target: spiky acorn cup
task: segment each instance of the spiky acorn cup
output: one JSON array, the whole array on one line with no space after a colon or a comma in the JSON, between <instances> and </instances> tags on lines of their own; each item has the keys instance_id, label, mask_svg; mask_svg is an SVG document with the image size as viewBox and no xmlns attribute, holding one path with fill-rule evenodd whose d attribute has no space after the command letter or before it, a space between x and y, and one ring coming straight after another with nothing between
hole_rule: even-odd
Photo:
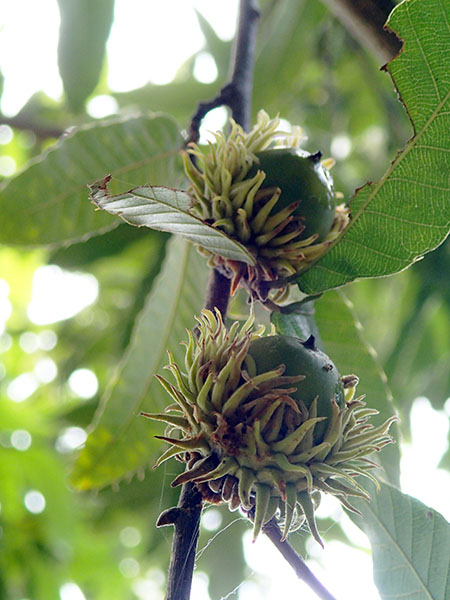
<instances>
[{"instance_id":1,"label":"spiky acorn cup","mask_svg":"<svg viewBox=\"0 0 450 600\"><path fill-rule=\"evenodd\" d=\"M214 503L228 502L231 511L241 507L254 522L254 538L265 524L274 516L283 526L283 539L306 520L313 537L322 544L315 521L314 512L322 491L334 495L349 509L355 511L347 498L353 496L369 499L367 492L356 481L355 476L364 475L376 483L370 470L377 466L368 456L393 440L387 433L395 416L376 428L367 422L377 411L366 407L361 398L353 399L357 376L340 377L332 361L315 347L312 339L302 344L299 339L281 336L261 337L261 333L252 333L253 318L242 325L236 322L227 331L218 312L204 310L198 322L198 341L190 332L185 355L185 373L171 358L168 367L175 379L175 386L158 375L160 382L176 402L160 414L143 413L146 417L168 423L165 436L156 436L170 444L154 467L175 456L187 462L187 469L171 483L175 486L191 481L196 483L205 499ZM285 340L289 341L283 364L279 361ZM277 347L272 356L267 350L272 343Z\"/></svg>"},{"instance_id":2,"label":"spiky acorn cup","mask_svg":"<svg viewBox=\"0 0 450 600\"><path fill-rule=\"evenodd\" d=\"M349 211L343 204L336 207L331 177L320 161L320 152L312 155L297 149L298 140L295 135L287 136L282 141L284 148L273 148L279 122L278 118L271 120L264 111L259 111L256 126L247 134L232 119L230 136L226 137L220 132L215 134L216 144L209 143L209 154L205 154L192 142L184 156L185 171L191 183L189 190L193 198L191 211L202 219L245 245L255 257L255 267L203 251L210 257L210 265L218 268L232 280L232 293L240 285L247 288L252 296L265 301L270 282L280 281L280 288L285 287L289 279L307 268L322 255L349 222Z\"/></svg>"}]
</instances>

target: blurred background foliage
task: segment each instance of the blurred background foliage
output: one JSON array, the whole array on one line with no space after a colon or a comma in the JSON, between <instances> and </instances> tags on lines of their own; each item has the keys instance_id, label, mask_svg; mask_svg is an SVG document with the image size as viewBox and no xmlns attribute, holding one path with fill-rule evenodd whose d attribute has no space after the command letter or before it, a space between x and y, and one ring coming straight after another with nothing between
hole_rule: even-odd
<instances>
[{"instance_id":1,"label":"blurred background foliage","mask_svg":"<svg viewBox=\"0 0 450 600\"><path fill-rule=\"evenodd\" d=\"M134 322L152 288L166 254L168 235L121 225L106 234L66 248L23 250L0 247L0 598L15 600L77 599L74 581L86 598L158 598L162 592L170 548L171 531L153 527L159 512L177 501L177 493L167 485L174 467L162 468L96 493L73 494L66 478L102 395L129 342ZM397 151L411 135L411 129L388 75L380 71L380 61L356 41L323 3L312 0L262 1L262 19L256 57L253 109L255 114L261 108L303 128L308 137L304 147L336 158L333 174L337 188L348 198L363 182L380 177ZM114 18L114 0L85 1L58 0L61 18L58 60L65 95L56 101L37 91L15 115L1 116L0 129L3 177L7 178L55 142L55 138L67 128L96 121L86 109L92 98L108 96L120 114L168 111L182 127L186 127L198 101L212 98L227 77L231 41L222 39L202 13L196 13L204 40L203 48L185 60L172 82L162 85L151 83L130 91L118 92L108 89L108 63L105 47ZM425 395L440 412L449 396L449 362L448 331L450 300L449 281L441 276L450 270L449 246L445 244L411 268L395 277L359 282L346 288L390 383L405 439L409 439L409 413L416 397ZM217 544L199 558L198 569L212 577L211 598L220 598L249 576L240 541L248 527L237 515L212 508L210 518L205 518L199 547L203 547L212 534L232 522ZM32 318L31 299L37 292L36 274L41 266L51 264L59 285L64 286L63 272L87 274L95 292L92 301L71 316L46 323ZM207 84L195 77L196 64L206 56L213 60L218 75ZM328 534L345 541L346 533L336 526ZM304 550L305 538L295 537L295 545ZM450 465L450 452L442 457L442 465ZM334 523L325 519L320 525L325 531ZM56 301L64 304L64 295L57 294ZM167 22L152 25L171 29Z\"/></svg>"}]
</instances>

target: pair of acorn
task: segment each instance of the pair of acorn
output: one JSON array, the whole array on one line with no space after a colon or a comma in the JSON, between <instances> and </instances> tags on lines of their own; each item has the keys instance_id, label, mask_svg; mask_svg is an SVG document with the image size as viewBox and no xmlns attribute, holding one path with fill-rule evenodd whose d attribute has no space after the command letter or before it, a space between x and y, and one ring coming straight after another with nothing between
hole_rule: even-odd
<instances>
[{"instance_id":1,"label":"pair of acorn","mask_svg":"<svg viewBox=\"0 0 450 600\"><path fill-rule=\"evenodd\" d=\"M171 358L168 366L175 383L157 377L174 401L164 413L144 415L167 424L164 436L156 436L170 444L155 466L175 456L187 462L187 469L173 481L172 486L194 481L207 500L215 503L227 502L232 511L239 507L254 521L254 537L270 519L276 518L283 528L283 539L306 520L313 537L322 544L313 515L322 492L333 494L349 509L357 512L348 499L352 497L370 498L357 479L360 474L377 483L371 471L378 466L368 456L393 440L387 432L395 417L376 427L368 421L378 411L366 407L361 398L354 398L357 376L341 377L334 363L316 347L314 337L305 340L283 335L260 336L252 331L253 318L226 328L219 312L203 311L198 321L198 338L189 332L183 371ZM262 299L261 283L294 275L322 255L329 244L348 223L348 208L337 207L331 177L322 164L320 153L309 154L292 147L265 149L274 136L277 124L261 111L256 127L247 135L234 122L229 138L218 133L207 158L196 145L189 151L196 156L197 166L185 155L185 169L191 182L192 210L198 216L242 243L255 255L256 267L212 256L211 261L233 279L235 287L244 284L251 294Z\"/></svg>"}]
</instances>

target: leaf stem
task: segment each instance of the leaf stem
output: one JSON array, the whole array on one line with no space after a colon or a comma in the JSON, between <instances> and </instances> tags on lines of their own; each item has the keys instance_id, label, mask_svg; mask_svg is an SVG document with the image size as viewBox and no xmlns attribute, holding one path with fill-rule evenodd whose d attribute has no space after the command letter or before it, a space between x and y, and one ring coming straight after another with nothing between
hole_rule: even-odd
<instances>
[{"instance_id":1,"label":"leaf stem","mask_svg":"<svg viewBox=\"0 0 450 600\"><path fill-rule=\"evenodd\" d=\"M282 535L276 521L273 519L263 527L263 531L294 570L298 578L306 583L316 594L321 600L337 600L323 585L316 577L308 567L303 559L292 547L287 541L281 541Z\"/></svg>"}]
</instances>

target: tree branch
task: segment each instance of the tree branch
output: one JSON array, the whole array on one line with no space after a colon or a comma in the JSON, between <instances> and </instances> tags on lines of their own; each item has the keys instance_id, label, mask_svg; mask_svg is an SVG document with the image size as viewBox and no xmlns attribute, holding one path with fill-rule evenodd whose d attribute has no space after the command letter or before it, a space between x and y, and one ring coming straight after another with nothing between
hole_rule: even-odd
<instances>
[{"instance_id":1,"label":"tree branch","mask_svg":"<svg viewBox=\"0 0 450 600\"><path fill-rule=\"evenodd\" d=\"M216 106L226 105L230 108L233 117L245 130L249 129L250 123L254 52L259 14L257 7L257 0L240 0L238 28L233 48L229 81L212 101L199 104L190 124L188 141L198 141L200 127L203 117ZM157 522L158 526L174 524L174 533L165 600L189 600L200 524L202 498L194 483L183 484L177 508L170 509L162 514ZM205 307L211 310L217 307L225 319L228 305L231 281L214 268L210 275L205 300Z\"/></svg>"},{"instance_id":2,"label":"tree branch","mask_svg":"<svg viewBox=\"0 0 450 600\"><path fill-rule=\"evenodd\" d=\"M257 0L240 0L238 28L233 47L230 72L228 80L217 96L210 101L199 103L196 111L191 120L187 142L198 142L200 125L205 115L211 110L220 106L226 106L230 108L233 119L247 131L250 125L251 105L251 99L253 84L254 51L260 15Z\"/></svg>"},{"instance_id":3,"label":"tree branch","mask_svg":"<svg viewBox=\"0 0 450 600\"><path fill-rule=\"evenodd\" d=\"M191 591L192 577L195 561L196 549L199 535L200 519L202 507L202 497L195 484L187 483L182 487L177 508L172 508L162 513L157 522L158 527L174 524L174 532L165 600L189 600Z\"/></svg>"},{"instance_id":4,"label":"tree branch","mask_svg":"<svg viewBox=\"0 0 450 600\"><path fill-rule=\"evenodd\" d=\"M56 127L49 126L35 122L26 117L22 116L20 114L13 117L6 117L0 114L0 125L7 125L13 128L32 132L40 139L45 139L51 137L59 138L64 132L64 130Z\"/></svg>"},{"instance_id":5,"label":"tree branch","mask_svg":"<svg viewBox=\"0 0 450 600\"><path fill-rule=\"evenodd\" d=\"M227 277L220 273L217 269L213 268L210 273L205 298L204 308L212 311L216 308L220 311L223 316L226 316L231 286L231 280Z\"/></svg>"},{"instance_id":6,"label":"tree branch","mask_svg":"<svg viewBox=\"0 0 450 600\"><path fill-rule=\"evenodd\" d=\"M281 541L282 535L276 521L273 519L263 527L263 531L277 548L294 570L298 578L305 582L317 595L322 600L336 600L336 598L325 588L308 567L303 559L292 547L287 541Z\"/></svg>"},{"instance_id":7,"label":"tree branch","mask_svg":"<svg viewBox=\"0 0 450 600\"><path fill-rule=\"evenodd\" d=\"M402 44L395 34L383 28L387 18L397 4L391 0L322 0L341 21L351 34L364 46L373 52L383 63L387 63L400 51Z\"/></svg>"}]
</instances>

